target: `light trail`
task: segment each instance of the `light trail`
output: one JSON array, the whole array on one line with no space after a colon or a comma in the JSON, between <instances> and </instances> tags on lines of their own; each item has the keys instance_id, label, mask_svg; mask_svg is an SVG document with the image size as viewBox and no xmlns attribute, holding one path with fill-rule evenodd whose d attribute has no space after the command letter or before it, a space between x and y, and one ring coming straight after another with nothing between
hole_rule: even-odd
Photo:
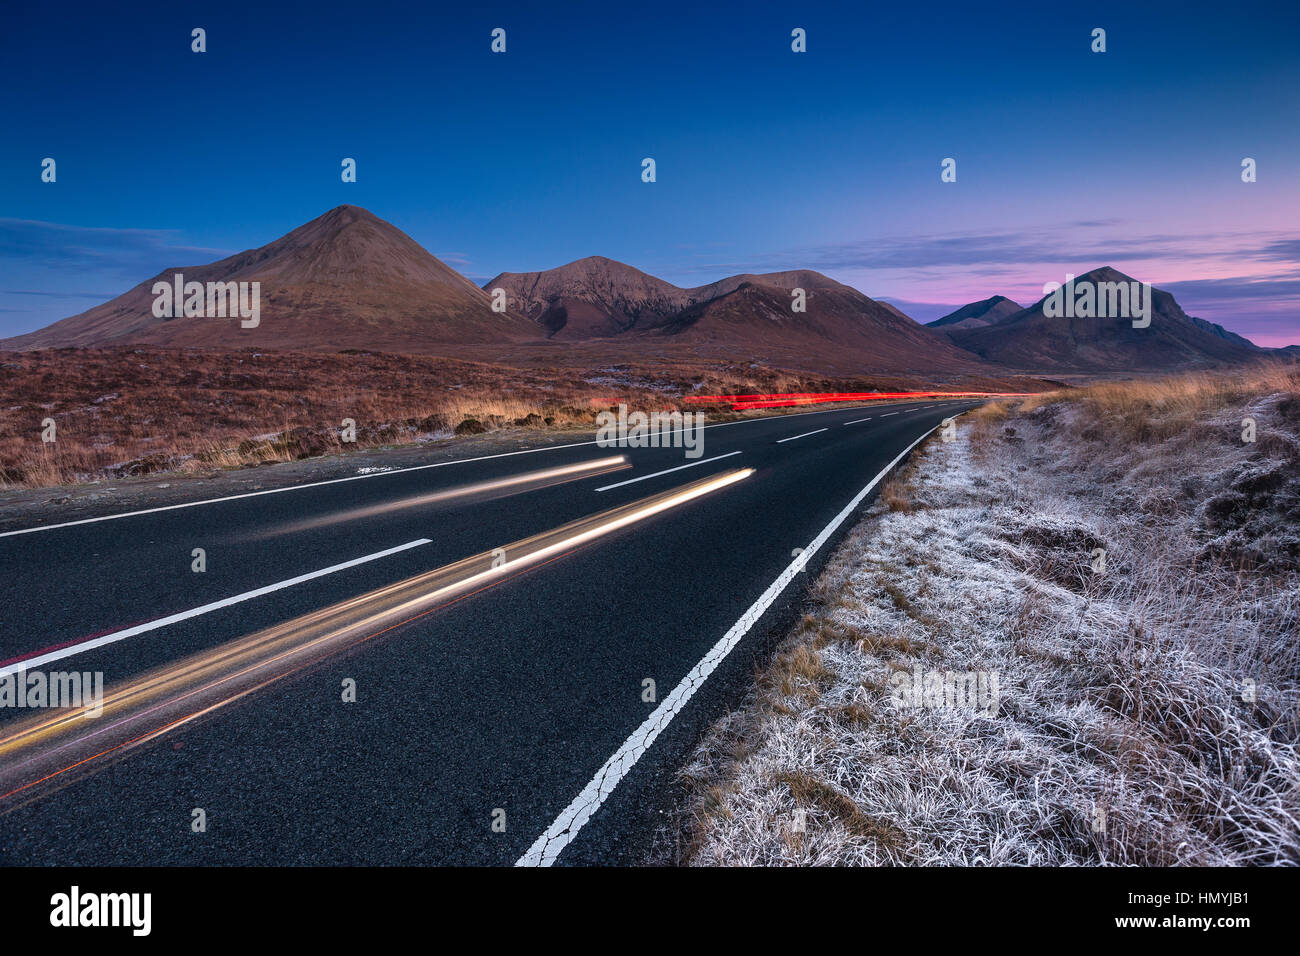
<instances>
[{"instance_id":1,"label":"light trail","mask_svg":"<svg viewBox=\"0 0 1300 956\"><path fill-rule=\"evenodd\" d=\"M0 813L96 770L130 750L332 656L515 575L555 559L577 547L731 485L754 474L751 468L728 471L587 517L309 613L167 665L106 691L97 717L92 717L94 704L28 718L0 731Z\"/></svg>"},{"instance_id":2,"label":"light trail","mask_svg":"<svg viewBox=\"0 0 1300 956\"><path fill-rule=\"evenodd\" d=\"M619 455L514 475L436 491L291 522L260 531L254 537L263 538L321 528L344 522L377 517L401 510L470 498L488 499L537 490L584 478L605 474L632 467L625 456Z\"/></svg>"},{"instance_id":3,"label":"light trail","mask_svg":"<svg viewBox=\"0 0 1300 956\"><path fill-rule=\"evenodd\" d=\"M1024 397L1035 393L953 392L913 391L907 392L790 393L704 396L698 395L682 397L682 402L696 404L710 403L717 404L730 404L733 410L794 406L836 402L876 400L897 400L935 398L973 398Z\"/></svg>"}]
</instances>

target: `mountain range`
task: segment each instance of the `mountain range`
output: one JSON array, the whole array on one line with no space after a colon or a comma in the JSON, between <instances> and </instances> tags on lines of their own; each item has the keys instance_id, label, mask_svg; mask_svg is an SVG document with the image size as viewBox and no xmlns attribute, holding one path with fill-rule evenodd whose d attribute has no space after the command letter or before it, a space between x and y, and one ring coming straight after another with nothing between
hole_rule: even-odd
<instances>
[{"instance_id":1,"label":"mountain range","mask_svg":"<svg viewBox=\"0 0 1300 956\"><path fill-rule=\"evenodd\" d=\"M701 287L681 288L629 266L603 257L590 257L544 272L501 274L485 284L484 289L505 289L510 306L540 324L549 338L558 342L616 338L629 354L667 345L703 356L779 356L785 363L813 360L821 367L842 362L846 355L861 366L899 371L973 369L980 363L973 355L934 340L920 325L895 308L812 270L734 275ZM803 311L794 310L795 289L803 289Z\"/></svg>"},{"instance_id":2,"label":"mountain range","mask_svg":"<svg viewBox=\"0 0 1300 956\"><path fill-rule=\"evenodd\" d=\"M1243 362L1270 352L1212 323L1185 315L1169 294L1154 289L1152 323L1146 330L1113 320L1053 318L1044 313L1044 299L1025 309L1003 295L973 302L923 327L894 307L811 270L736 275L686 289L609 258L592 256L546 271L499 274L481 288L428 252L394 225L357 206L343 205L265 245L208 264L168 269L102 305L25 335L0 341L0 350L135 344L226 349L250 347L318 351L354 349L448 355L531 364L563 364L577 355L590 362L696 358L724 359L830 373L857 372L952 374L1179 369ZM154 314L154 283L171 283L178 272L190 283L260 282L260 324L242 328L238 318L159 317ZM1131 281L1105 266L1075 280ZM796 290L802 290L803 311L795 309ZM493 309L504 293L505 311Z\"/></svg>"},{"instance_id":3,"label":"mountain range","mask_svg":"<svg viewBox=\"0 0 1300 956\"><path fill-rule=\"evenodd\" d=\"M1151 288L1149 326L1137 328L1131 319L1048 315L1046 295L1030 307L1007 310L1016 304L1006 299L981 311L977 307L993 301L978 302L929 324L952 343L991 362L1008 367L1041 372L1070 372L1153 371L1200 368L1249 362L1277 350L1264 349L1214 323L1186 315L1170 293ZM1074 278L1075 289L1091 282L1094 288L1106 283L1135 283L1132 278L1112 268L1101 267ZM969 315L947 321L971 309Z\"/></svg>"}]
</instances>

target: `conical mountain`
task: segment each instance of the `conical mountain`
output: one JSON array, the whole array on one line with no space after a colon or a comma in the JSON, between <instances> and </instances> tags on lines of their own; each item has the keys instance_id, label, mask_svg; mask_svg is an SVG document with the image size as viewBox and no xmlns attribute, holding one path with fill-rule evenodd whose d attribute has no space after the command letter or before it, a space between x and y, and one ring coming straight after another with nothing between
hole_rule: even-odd
<instances>
[{"instance_id":1,"label":"conical mountain","mask_svg":"<svg viewBox=\"0 0 1300 956\"><path fill-rule=\"evenodd\" d=\"M1134 328L1132 315L1137 312L1130 299L1129 315L1081 316L1047 315L1047 297L991 326L945 329L952 342L990 361L1022 370L1058 372L1095 372L1187 369L1239 363L1259 357L1265 351L1230 333L1221 335L1188 317L1169 293L1152 288L1149 326ZM1100 267L1074 279L1075 291L1092 284L1097 302L1105 299L1110 312L1111 291L1119 284L1127 285L1131 295L1134 279L1110 267Z\"/></svg>"},{"instance_id":2,"label":"conical mountain","mask_svg":"<svg viewBox=\"0 0 1300 956\"><path fill-rule=\"evenodd\" d=\"M206 265L170 268L108 302L40 330L0 342L0 348L17 349L133 343L220 348L266 347L332 351L349 347L404 352L445 351L450 345L525 342L542 338L535 325L518 315L492 312L490 297L472 282L436 258L397 227L361 208L344 204L267 244ZM260 282L260 324L246 329L238 317L155 317L153 287L156 282L172 283L177 272L188 282Z\"/></svg>"}]
</instances>

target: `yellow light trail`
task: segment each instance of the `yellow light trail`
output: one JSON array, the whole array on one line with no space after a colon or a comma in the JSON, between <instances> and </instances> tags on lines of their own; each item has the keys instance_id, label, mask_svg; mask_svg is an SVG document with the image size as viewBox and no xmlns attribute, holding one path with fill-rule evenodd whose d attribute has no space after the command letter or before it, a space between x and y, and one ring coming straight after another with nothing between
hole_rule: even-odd
<instances>
[{"instance_id":1,"label":"yellow light trail","mask_svg":"<svg viewBox=\"0 0 1300 956\"><path fill-rule=\"evenodd\" d=\"M158 668L106 691L99 717L88 718L92 705L36 716L14 725L0 740L0 812L6 812L53 787L61 786L142 744L347 649L533 567L552 561L574 548L741 481L754 472L747 468L728 471L587 517L309 613Z\"/></svg>"},{"instance_id":2,"label":"yellow light trail","mask_svg":"<svg viewBox=\"0 0 1300 956\"><path fill-rule=\"evenodd\" d=\"M535 490L632 467L625 456L620 455L539 470L413 496L393 501L355 508L318 517L305 519L261 530L255 537L264 538L310 530L349 521L371 518L412 507L419 507L467 498L489 499Z\"/></svg>"}]
</instances>

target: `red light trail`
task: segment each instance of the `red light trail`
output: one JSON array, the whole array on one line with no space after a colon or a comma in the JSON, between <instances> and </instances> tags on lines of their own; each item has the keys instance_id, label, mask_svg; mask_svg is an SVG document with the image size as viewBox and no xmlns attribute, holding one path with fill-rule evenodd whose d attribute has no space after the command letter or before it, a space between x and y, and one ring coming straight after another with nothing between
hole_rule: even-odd
<instances>
[{"instance_id":1,"label":"red light trail","mask_svg":"<svg viewBox=\"0 0 1300 956\"><path fill-rule=\"evenodd\" d=\"M733 410L818 404L828 402L941 398L955 399L976 397L981 398L1024 397L1036 393L948 392L846 392L842 393L786 393L763 395L688 396L683 398L683 402L698 403L731 404Z\"/></svg>"}]
</instances>

